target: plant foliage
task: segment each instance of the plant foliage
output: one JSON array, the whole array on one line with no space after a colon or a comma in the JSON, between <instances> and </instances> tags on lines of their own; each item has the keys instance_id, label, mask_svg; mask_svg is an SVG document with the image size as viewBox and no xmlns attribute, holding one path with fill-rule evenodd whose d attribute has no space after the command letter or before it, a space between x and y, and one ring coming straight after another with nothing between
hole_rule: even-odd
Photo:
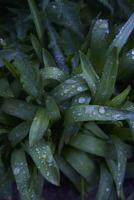
<instances>
[{"instance_id":1,"label":"plant foliage","mask_svg":"<svg viewBox=\"0 0 134 200\"><path fill-rule=\"evenodd\" d=\"M115 200L116 196L122 200L126 199L124 191L124 183L128 177L133 179L134 175L134 162L134 87L133 83L134 69L134 39L133 35L134 25L134 5L133 1L105 0L86 1L60 0L45 0L9 1L8 0L0 3L7 14L3 14L0 20L0 173L1 177L0 184L0 198L11 198L12 192L12 184L15 180L19 194L20 200L41 200L42 184L46 181L57 186L60 186L60 171L72 182L83 200L88 192L97 187L96 200ZM129 199L133 199L134 194L130 194Z\"/></svg>"}]
</instances>

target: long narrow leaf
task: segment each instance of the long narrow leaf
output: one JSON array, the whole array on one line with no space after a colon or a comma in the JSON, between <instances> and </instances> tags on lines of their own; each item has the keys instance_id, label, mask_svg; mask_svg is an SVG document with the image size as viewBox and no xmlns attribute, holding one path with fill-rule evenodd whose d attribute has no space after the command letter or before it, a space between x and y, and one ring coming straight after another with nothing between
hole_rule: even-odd
<instances>
[{"instance_id":1,"label":"long narrow leaf","mask_svg":"<svg viewBox=\"0 0 134 200\"><path fill-rule=\"evenodd\" d=\"M40 42L43 43L43 33L44 35L43 27L40 16L40 14L36 5L35 0L28 0L29 5L32 16L36 29Z\"/></svg>"},{"instance_id":2,"label":"long narrow leaf","mask_svg":"<svg viewBox=\"0 0 134 200\"><path fill-rule=\"evenodd\" d=\"M75 105L77 106L72 106L66 113L65 120L65 124L70 123L84 121L115 121L122 120L133 119L134 115L134 112L130 112L125 110L116 109L109 107L105 106L91 105Z\"/></svg>"},{"instance_id":3,"label":"long narrow leaf","mask_svg":"<svg viewBox=\"0 0 134 200\"><path fill-rule=\"evenodd\" d=\"M59 170L55 161L53 157L52 152L49 146L46 142L43 140L31 147L27 144L26 146L28 150L28 151L32 158L38 169L46 180L47 180L51 183L55 185L59 185Z\"/></svg>"},{"instance_id":4,"label":"long narrow leaf","mask_svg":"<svg viewBox=\"0 0 134 200\"><path fill-rule=\"evenodd\" d=\"M81 67L83 72L83 75L93 95L94 96L96 92L99 81L99 78L96 73L92 65L89 60L84 54L80 52Z\"/></svg>"},{"instance_id":5,"label":"long narrow leaf","mask_svg":"<svg viewBox=\"0 0 134 200\"><path fill-rule=\"evenodd\" d=\"M31 126L29 134L29 142L30 146L32 146L36 143L42 138L46 131L48 127L49 123L49 117L46 109L42 108L39 108L36 113Z\"/></svg>"}]
</instances>

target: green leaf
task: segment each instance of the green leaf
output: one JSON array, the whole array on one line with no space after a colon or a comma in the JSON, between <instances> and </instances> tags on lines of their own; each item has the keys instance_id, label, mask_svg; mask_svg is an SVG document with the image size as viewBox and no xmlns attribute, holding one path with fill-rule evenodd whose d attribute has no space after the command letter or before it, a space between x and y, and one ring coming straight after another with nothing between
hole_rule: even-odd
<instances>
[{"instance_id":1,"label":"green leaf","mask_svg":"<svg viewBox=\"0 0 134 200\"><path fill-rule=\"evenodd\" d=\"M81 133L78 134L73 136L70 140L69 144L74 147L81 150L86 152L92 154L103 157L110 158L108 157L112 158L115 158L116 156L114 150L113 145L110 144L106 141L104 141L93 136L89 134Z\"/></svg>"},{"instance_id":2,"label":"green leaf","mask_svg":"<svg viewBox=\"0 0 134 200\"><path fill-rule=\"evenodd\" d=\"M44 40L43 39L44 32L42 22L40 17L40 13L39 13L38 9L34 0L28 0L28 2L32 16L36 29L38 36L38 37L42 45L43 43Z\"/></svg>"},{"instance_id":3,"label":"green leaf","mask_svg":"<svg viewBox=\"0 0 134 200\"><path fill-rule=\"evenodd\" d=\"M29 134L29 145L32 146L36 143L42 138L46 131L48 127L49 123L49 117L46 109L44 108L39 108L36 113L31 126Z\"/></svg>"},{"instance_id":4,"label":"green leaf","mask_svg":"<svg viewBox=\"0 0 134 200\"><path fill-rule=\"evenodd\" d=\"M111 194L113 182L112 176L111 175L107 169L104 165L101 165L100 173L100 177L99 186L96 198L96 200L109 200Z\"/></svg>"},{"instance_id":5,"label":"green leaf","mask_svg":"<svg viewBox=\"0 0 134 200\"><path fill-rule=\"evenodd\" d=\"M91 133L92 133L96 136L102 139L108 139L109 138L108 135L106 135L103 131L96 123L92 122L86 122L88 123L84 124L84 128L87 130L91 131Z\"/></svg>"},{"instance_id":6,"label":"green leaf","mask_svg":"<svg viewBox=\"0 0 134 200\"><path fill-rule=\"evenodd\" d=\"M65 80L66 76L63 71L62 72L59 68L55 67L46 67L42 69L41 72L41 76L44 82L47 80L55 80L59 82L61 82Z\"/></svg>"},{"instance_id":7,"label":"green leaf","mask_svg":"<svg viewBox=\"0 0 134 200\"><path fill-rule=\"evenodd\" d=\"M16 51L15 51L12 49L4 49L0 50L0 67L3 67L5 64L3 60L7 60L9 62L14 59L14 58L16 55Z\"/></svg>"},{"instance_id":8,"label":"green leaf","mask_svg":"<svg viewBox=\"0 0 134 200\"><path fill-rule=\"evenodd\" d=\"M11 175L9 171L5 170L4 161L3 163L2 154L0 151L0 178L1 176L0 183L0 198L3 199L7 199L11 197L12 191L12 180L13 182Z\"/></svg>"},{"instance_id":9,"label":"green leaf","mask_svg":"<svg viewBox=\"0 0 134 200\"><path fill-rule=\"evenodd\" d=\"M127 88L118 95L113 98L113 99L108 102L107 103L106 105L113 107L115 107L120 108L127 98L130 92L131 88L130 84Z\"/></svg>"},{"instance_id":10,"label":"green leaf","mask_svg":"<svg viewBox=\"0 0 134 200\"><path fill-rule=\"evenodd\" d=\"M124 179L126 170L127 159L130 153L130 151L129 147L122 142L119 138L115 137L113 139L117 154L117 161L109 160L107 160L108 165L111 172L113 176L115 182L118 195L119 199L121 196L121 195L123 184Z\"/></svg>"},{"instance_id":11,"label":"green leaf","mask_svg":"<svg viewBox=\"0 0 134 200\"><path fill-rule=\"evenodd\" d=\"M59 152L61 152L64 145L64 144L68 144L69 141L71 136L74 135L75 135L79 132L81 125L81 123L72 123L74 124L70 124L66 126L65 126L62 132L62 134L60 138L59 147Z\"/></svg>"},{"instance_id":12,"label":"green leaf","mask_svg":"<svg viewBox=\"0 0 134 200\"><path fill-rule=\"evenodd\" d=\"M37 68L30 63L30 62L25 55L21 52L20 51L16 58L14 64L17 71L20 77L20 81L23 87L26 91L29 94L34 97L38 97L39 96L40 98L40 94L42 90L42 84L38 68Z\"/></svg>"},{"instance_id":13,"label":"green leaf","mask_svg":"<svg viewBox=\"0 0 134 200\"><path fill-rule=\"evenodd\" d=\"M1 78L0 81L0 97L9 98L10 97L14 97L13 93L6 78Z\"/></svg>"},{"instance_id":14,"label":"green leaf","mask_svg":"<svg viewBox=\"0 0 134 200\"><path fill-rule=\"evenodd\" d=\"M17 186L17 190L18 189L22 200L29 200L38 199L35 194L33 190L32 192L29 188L29 185L30 175L26 159L24 151L21 149L19 150L14 150L11 156L11 164L13 172L13 174L15 178Z\"/></svg>"},{"instance_id":15,"label":"green leaf","mask_svg":"<svg viewBox=\"0 0 134 200\"><path fill-rule=\"evenodd\" d=\"M86 153L70 147L64 149L63 155L65 159L78 173L88 181L90 182L92 179L95 172L95 166L93 162L88 156Z\"/></svg>"},{"instance_id":16,"label":"green leaf","mask_svg":"<svg viewBox=\"0 0 134 200\"><path fill-rule=\"evenodd\" d=\"M109 100L112 95L114 91L115 84L117 76L118 68L118 53L116 48L113 49L107 53L106 61L104 67L101 78L99 87L98 88L95 97L95 102L96 104L100 103L103 104Z\"/></svg>"},{"instance_id":17,"label":"green leaf","mask_svg":"<svg viewBox=\"0 0 134 200\"><path fill-rule=\"evenodd\" d=\"M7 126L11 126L16 125L16 122L12 117L5 113L0 110L0 123Z\"/></svg>"},{"instance_id":18,"label":"green leaf","mask_svg":"<svg viewBox=\"0 0 134 200\"><path fill-rule=\"evenodd\" d=\"M77 33L80 38L83 38L82 29L82 25L80 20L80 16L77 8L77 4L76 3L65 0L61 0L59 1L51 2L51 4L49 4L48 10L49 18L57 24L59 24L64 26L70 29L74 32Z\"/></svg>"},{"instance_id":19,"label":"green leaf","mask_svg":"<svg viewBox=\"0 0 134 200\"><path fill-rule=\"evenodd\" d=\"M48 113L49 117L50 120L53 121L59 120L60 116L60 111L54 99L55 98L50 97L52 96L47 96L46 99L46 109Z\"/></svg>"},{"instance_id":20,"label":"green leaf","mask_svg":"<svg viewBox=\"0 0 134 200\"><path fill-rule=\"evenodd\" d=\"M51 95L53 96L57 103L61 103L62 101L66 101L65 100L70 98L78 94L88 90L88 88L85 82L81 76L78 76L68 79L67 80L56 87L51 91Z\"/></svg>"},{"instance_id":21,"label":"green leaf","mask_svg":"<svg viewBox=\"0 0 134 200\"><path fill-rule=\"evenodd\" d=\"M130 112L125 110L116 109L109 107L105 106L93 105L77 105L69 108L69 110L67 110L65 118L65 124L74 123L72 122L89 121L115 121L131 119L134 117L134 112Z\"/></svg>"},{"instance_id":22,"label":"green leaf","mask_svg":"<svg viewBox=\"0 0 134 200\"><path fill-rule=\"evenodd\" d=\"M100 75L102 70L103 64L104 66L106 51L107 53L108 43L109 26L109 25L107 20L99 19L94 23L94 25L92 29L91 44L91 60L93 64L94 65L96 70L99 74Z\"/></svg>"},{"instance_id":23,"label":"green leaf","mask_svg":"<svg viewBox=\"0 0 134 200\"><path fill-rule=\"evenodd\" d=\"M110 47L110 49L114 49L112 48L116 47L119 53L122 48L126 43L128 39L134 28L134 12L129 18L128 20L120 30L118 34L117 34Z\"/></svg>"},{"instance_id":24,"label":"green leaf","mask_svg":"<svg viewBox=\"0 0 134 200\"><path fill-rule=\"evenodd\" d=\"M31 40L31 42L36 54L40 60L41 62L42 60L42 48L40 43L34 34L31 34L31 38L30 36Z\"/></svg>"},{"instance_id":25,"label":"green leaf","mask_svg":"<svg viewBox=\"0 0 134 200\"><path fill-rule=\"evenodd\" d=\"M124 80L125 78L125 80L132 77L134 74L134 48L132 49L124 55L124 53L122 56L120 60L119 70L118 77L119 80Z\"/></svg>"},{"instance_id":26,"label":"green leaf","mask_svg":"<svg viewBox=\"0 0 134 200\"><path fill-rule=\"evenodd\" d=\"M2 111L8 114L24 120L31 120L34 116L37 109L38 108L34 105L29 103L27 103L24 101L19 100L15 99L7 99L3 102L2 107Z\"/></svg>"},{"instance_id":27,"label":"green leaf","mask_svg":"<svg viewBox=\"0 0 134 200\"><path fill-rule=\"evenodd\" d=\"M12 64L14 63L11 63L7 60L3 60L5 66L12 75L14 77L15 77L17 80L19 76L17 70L16 70L14 65Z\"/></svg>"},{"instance_id":28,"label":"green leaf","mask_svg":"<svg viewBox=\"0 0 134 200\"><path fill-rule=\"evenodd\" d=\"M88 56L86 56L82 53L80 52L81 67L82 69L83 75L90 89L93 96L95 95L99 81L99 77L97 75L91 63L87 57Z\"/></svg>"},{"instance_id":29,"label":"green leaf","mask_svg":"<svg viewBox=\"0 0 134 200\"><path fill-rule=\"evenodd\" d=\"M43 140L31 147L27 145L28 151L32 158L38 169L41 173L43 177L51 183L55 185L59 185L59 170L55 161L53 157L52 152L49 146L46 142Z\"/></svg>"},{"instance_id":30,"label":"green leaf","mask_svg":"<svg viewBox=\"0 0 134 200\"><path fill-rule=\"evenodd\" d=\"M113 14L113 8L109 1L110 0L99 0L100 4L101 3L111 11L111 14Z\"/></svg>"},{"instance_id":31,"label":"green leaf","mask_svg":"<svg viewBox=\"0 0 134 200\"><path fill-rule=\"evenodd\" d=\"M54 56L56 62L59 68L66 73L68 73L68 68L65 63L65 59L61 48L60 45L60 38L58 34L54 28L54 26L53 28L49 21L47 21L46 25L48 32L50 42L49 47L51 50Z\"/></svg>"},{"instance_id":32,"label":"green leaf","mask_svg":"<svg viewBox=\"0 0 134 200\"><path fill-rule=\"evenodd\" d=\"M43 58L44 66L48 68L51 67L57 68L55 67L57 67L55 62L52 56L49 52L48 50L47 52L47 50L43 48L42 50Z\"/></svg>"},{"instance_id":33,"label":"green leaf","mask_svg":"<svg viewBox=\"0 0 134 200\"><path fill-rule=\"evenodd\" d=\"M16 145L24 139L28 134L30 127L30 123L28 122L23 122L21 123L11 130L11 131L8 136L9 139L12 145L14 146Z\"/></svg>"},{"instance_id":34,"label":"green leaf","mask_svg":"<svg viewBox=\"0 0 134 200\"><path fill-rule=\"evenodd\" d=\"M80 192L80 176L73 167L72 168L70 164L69 166L69 163L64 159L63 159L61 155L59 156L60 155L56 155L55 158L58 165L63 174L71 181L79 192Z\"/></svg>"},{"instance_id":35,"label":"green leaf","mask_svg":"<svg viewBox=\"0 0 134 200\"><path fill-rule=\"evenodd\" d=\"M129 101L125 103L122 108L132 112L134 112L134 104L131 102ZM131 130L133 140L134 138L134 119L132 119L134 118L130 119L129 118L128 123Z\"/></svg>"}]
</instances>

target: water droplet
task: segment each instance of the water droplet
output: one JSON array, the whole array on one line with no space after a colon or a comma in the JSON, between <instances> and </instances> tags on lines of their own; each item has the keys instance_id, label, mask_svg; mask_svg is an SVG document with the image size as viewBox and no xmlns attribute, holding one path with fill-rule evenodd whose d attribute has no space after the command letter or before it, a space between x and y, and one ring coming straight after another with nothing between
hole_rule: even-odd
<instances>
[{"instance_id":1,"label":"water droplet","mask_svg":"<svg viewBox=\"0 0 134 200\"><path fill-rule=\"evenodd\" d=\"M106 188L106 192L109 192L111 190L108 188Z\"/></svg>"},{"instance_id":2,"label":"water droplet","mask_svg":"<svg viewBox=\"0 0 134 200\"><path fill-rule=\"evenodd\" d=\"M132 50L131 54L134 55L134 50Z\"/></svg>"},{"instance_id":3,"label":"water droplet","mask_svg":"<svg viewBox=\"0 0 134 200\"><path fill-rule=\"evenodd\" d=\"M85 103L85 98L84 97L80 97L78 101L80 103Z\"/></svg>"},{"instance_id":4,"label":"water droplet","mask_svg":"<svg viewBox=\"0 0 134 200\"><path fill-rule=\"evenodd\" d=\"M68 91L70 90L66 89L64 91L65 94L69 92Z\"/></svg>"},{"instance_id":5,"label":"water droplet","mask_svg":"<svg viewBox=\"0 0 134 200\"><path fill-rule=\"evenodd\" d=\"M100 107L99 109L99 113L104 114L105 112L105 108L104 107Z\"/></svg>"},{"instance_id":6,"label":"water droplet","mask_svg":"<svg viewBox=\"0 0 134 200\"><path fill-rule=\"evenodd\" d=\"M77 89L77 91L82 91L83 90L81 86L80 85Z\"/></svg>"},{"instance_id":7,"label":"water droplet","mask_svg":"<svg viewBox=\"0 0 134 200\"><path fill-rule=\"evenodd\" d=\"M48 171L46 174L47 177L50 175Z\"/></svg>"},{"instance_id":8,"label":"water droplet","mask_svg":"<svg viewBox=\"0 0 134 200\"><path fill-rule=\"evenodd\" d=\"M18 175L20 172L20 168L16 167L13 171L14 175Z\"/></svg>"},{"instance_id":9,"label":"water droplet","mask_svg":"<svg viewBox=\"0 0 134 200\"><path fill-rule=\"evenodd\" d=\"M51 6L54 8L52 9L56 9L56 5Z\"/></svg>"}]
</instances>

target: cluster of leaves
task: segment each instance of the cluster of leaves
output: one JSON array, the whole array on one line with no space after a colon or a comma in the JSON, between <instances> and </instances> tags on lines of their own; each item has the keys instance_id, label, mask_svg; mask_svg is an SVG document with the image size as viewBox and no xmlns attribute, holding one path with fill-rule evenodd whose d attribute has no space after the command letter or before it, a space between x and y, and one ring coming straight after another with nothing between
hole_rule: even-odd
<instances>
[{"instance_id":1,"label":"cluster of leaves","mask_svg":"<svg viewBox=\"0 0 134 200\"><path fill-rule=\"evenodd\" d=\"M89 1L79 1L79 3L69 0L44 0L38 1L32 0L28 0L22 4L19 2L14 1L6 8L9 12L9 16L1 18L0 33L1 37L0 42L0 157L0 172L1 176L0 185L0 198L11 198L11 186L15 179L21 200L40 200L43 186L44 180L56 185L60 185L60 170L72 182L74 186L81 194L81 198L84 199L85 194L98 186L98 191L96 196L96 200L115 200L117 197L122 200L126 199L123 188L124 179L134 177L134 173L133 169L134 165L133 159L134 145L134 92L133 84L134 66L134 51L133 44L134 14L132 14L132 7L124 1L97 0L90 4L93 13L89 12ZM110 14L105 13L107 19L101 13L97 16L99 8L110 11ZM118 5L119 10L122 14L120 18L116 13L116 5ZM133 192L128 199L133 199ZM113 22L117 20L116 24ZM127 18L126 22L123 21Z\"/></svg>"}]
</instances>

